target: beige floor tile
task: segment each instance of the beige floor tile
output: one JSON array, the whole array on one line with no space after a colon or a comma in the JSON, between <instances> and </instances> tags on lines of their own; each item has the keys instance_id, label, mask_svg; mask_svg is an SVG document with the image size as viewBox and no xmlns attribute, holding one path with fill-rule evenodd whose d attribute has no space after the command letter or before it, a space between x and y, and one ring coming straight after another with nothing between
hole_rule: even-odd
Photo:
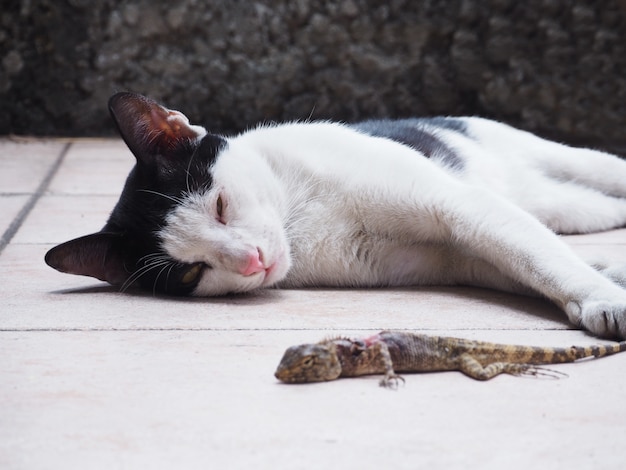
<instances>
[{"instance_id":1,"label":"beige floor tile","mask_svg":"<svg viewBox=\"0 0 626 470\"><path fill-rule=\"evenodd\" d=\"M0 195L0 236L8 229L22 209L31 197L27 195L6 195L4 196Z\"/></svg>"},{"instance_id":2,"label":"beige floor tile","mask_svg":"<svg viewBox=\"0 0 626 470\"><path fill-rule=\"evenodd\" d=\"M118 198L117 196L80 196L48 195L41 198L13 239L13 243L60 243L79 236L98 231L103 227Z\"/></svg>"},{"instance_id":3,"label":"beige floor tile","mask_svg":"<svg viewBox=\"0 0 626 470\"><path fill-rule=\"evenodd\" d=\"M26 139L13 140L5 138L0 138L0 194L23 193L33 193L47 174L66 144L60 141L46 141Z\"/></svg>"},{"instance_id":4,"label":"beige floor tile","mask_svg":"<svg viewBox=\"0 0 626 470\"><path fill-rule=\"evenodd\" d=\"M73 143L66 156L63 165L51 183L49 191L54 194L91 195L108 195L119 196L123 187L126 177L134 165L135 159L121 139L103 140L78 140Z\"/></svg>"},{"instance_id":5,"label":"beige floor tile","mask_svg":"<svg viewBox=\"0 0 626 470\"><path fill-rule=\"evenodd\" d=\"M503 469L620 468L623 462L623 430L626 408L621 405L626 387L625 375L614 373L626 366L626 355L576 364L552 366L570 376L561 380L537 380L503 376L486 383L476 382L456 372L406 375L406 384L395 391L380 389L376 376L300 386L278 384L272 375L286 345L309 339L305 332L237 331L146 331L56 332L0 332L3 417L0 429L0 465L4 468L48 468L62 462L63 468L108 469L112 468L191 469L202 468L257 469L296 468ZM552 340L566 345L582 339L574 332L552 333ZM481 332L487 338L494 332Z\"/></svg>"}]
</instances>

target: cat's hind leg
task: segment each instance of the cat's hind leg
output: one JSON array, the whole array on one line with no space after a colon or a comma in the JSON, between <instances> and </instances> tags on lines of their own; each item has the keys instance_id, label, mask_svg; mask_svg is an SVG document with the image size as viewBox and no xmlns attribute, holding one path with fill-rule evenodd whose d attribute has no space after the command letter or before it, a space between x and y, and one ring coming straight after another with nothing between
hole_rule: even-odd
<instances>
[{"instance_id":1,"label":"cat's hind leg","mask_svg":"<svg viewBox=\"0 0 626 470\"><path fill-rule=\"evenodd\" d=\"M545 176L558 181L566 181L596 190L606 195L622 198L626 198L626 161L618 156L604 152L590 149L573 147L545 139L528 132L520 130L499 122L477 118L468 118L467 120L472 136L482 147L504 159L519 159L541 171Z\"/></svg>"},{"instance_id":2,"label":"cat's hind leg","mask_svg":"<svg viewBox=\"0 0 626 470\"><path fill-rule=\"evenodd\" d=\"M555 232L564 234L596 232L626 226L626 161L614 155L589 149L572 147L547 140L498 122L475 118L468 118L472 138L485 151L476 158L481 180L488 186L536 217ZM493 166L498 168L498 178L494 180L484 176ZM488 163L480 165L483 160Z\"/></svg>"},{"instance_id":3,"label":"cat's hind leg","mask_svg":"<svg viewBox=\"0 0 626 470\"><path fill-rule=\"evenodd\" d=\"M626 161L616 155L589 149L571 147L542 139L536 138L533 144L534 158L537 165L544 171L546 175L559 181L567 181L580 186L594 189L606 195L622 198L626 198Z\"/></svg>"},{"instance_id":4,"label":"cat's hind leg","mask_svg":"<svg viewBox=\"0 0 626 470\"><path fill-rule=\"evenodd\" d=\"M596 232L609 230L626 226L626 198L616 197L605 194L600 191L573 181L558 181L544 176L538 175L531 184L520 190L514 202L522 208L536 217L553 231L560 234L575 234Z\"/></svg>"}]
</instances>

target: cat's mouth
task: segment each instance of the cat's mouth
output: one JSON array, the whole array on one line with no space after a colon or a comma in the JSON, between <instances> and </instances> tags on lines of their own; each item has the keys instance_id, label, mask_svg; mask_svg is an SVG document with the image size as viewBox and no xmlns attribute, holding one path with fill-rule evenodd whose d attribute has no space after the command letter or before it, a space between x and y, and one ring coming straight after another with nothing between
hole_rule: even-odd
<instances>
[{"instance_id":1,"label":"cat's mouth","mask_svg":"<svg viewBox=\"0 0 626 470\"><path fill-rule=\"evenodd\" d=\"M262 286L265 287L272 285L284 278L288 270L289 266L289 259L283 251L264 271L264 278L262 282Z\"/></svg>"},{"instance_id":2,"label":"cat's mouth","mask_svg":"<svg viewBox=\"0 0 626 470\"><path fill-rule=\"evenodd\" d=\"M266 286L266 281L272 274L276 269L280 261L276 261L267 267L261 265L252 272L247 272L241 273L244 277L263 276L262 284Z\"/></svg>"},{"instance_id":3,"label":"cat's mouth","mask_svg":"<svg viewBox=\"0 0 626 470\"><path fill-rule=\"evenodd\" d=\"M267 280L272 277L272 273L276 270L278 263L278 261L273 262L269 267L264 270L265 276L263 282L264 285L266 285Z\"/></svg>"},{"instance_id":4,"label":"cat's mouth","mask_svg":"<svg viewBox=\"0 0 626 470\"><path fill-rule=\"evenodd\" d=\"M280 270L280 267L285 254L282 252L272 260L267 260L267 259L263 251L257 246L256 253L250 255L245 267L240 270L240 274L246 277L251 277L255 276L261 279L261 285L265 286L269 285L278 280L277 277L282 277L279 272L277 276L273 274ZM270 262L268 266L268 261Z\"/></svg>"},{"instance_id":5,"label":"cat's mouth","mask_svg":"<svg viewBox=\"0 0 626 470\"><path fill-rule=\"evenodd\" d=\"M266 277L270 275L272 271L276 268L277 262L274 262L267 268L265 270Z\"/></svg>"}]
</instances>

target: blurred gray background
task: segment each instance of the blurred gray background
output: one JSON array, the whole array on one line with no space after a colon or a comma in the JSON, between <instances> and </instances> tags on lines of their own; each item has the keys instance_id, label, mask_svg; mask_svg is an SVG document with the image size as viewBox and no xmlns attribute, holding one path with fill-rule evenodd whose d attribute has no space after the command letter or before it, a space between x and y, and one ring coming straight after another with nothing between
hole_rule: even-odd
<instances>
[{"instance_id":1,"label":"blurred gray background","mask_svg":"<svg viewBox=\"0 0 626 470\"><path fill-rule=\"evenodd\" d=\"M551 138L623 152L626 148L626 0L424 0L348 0L342 1L272 0L250 1L226 0L199 1L141 0L4 0L0 19L0 134L72 136L102 136L115 134L105 103L113 92L129 90L147 94L217 132L232 133L259 122L310 118L352 121L366 118L473 114L498 119Z\"/></svg>"}]
</instances>

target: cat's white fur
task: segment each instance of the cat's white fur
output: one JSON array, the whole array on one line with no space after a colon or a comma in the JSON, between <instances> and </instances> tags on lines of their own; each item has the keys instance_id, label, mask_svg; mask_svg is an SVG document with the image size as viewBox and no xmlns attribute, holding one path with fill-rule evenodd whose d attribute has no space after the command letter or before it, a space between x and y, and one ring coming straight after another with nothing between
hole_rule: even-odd
<instances>
[{"instance_id":1,"label":"cat's white fur","mask_svg":"<svg viewBox=\"0 0 626 470\"><path fill-rule=\"evenodd\" d=\"M215 184L209 192L190 196L170 214L160 234L163 250L175 259L190 263L204 261L213 268L205 271L194 293L202 296L244 291L274 285L289 287L322 286L477 285L515 292L536 292L550 299L562 308L572 322L600 335L626 336L626 291L577 257L552 231L563 233L584 233L626 226L626 163L613 155L556 144L499 123L478 118L464 118L468 135L440 128L437 132L463 160L463 169L445 166L389 139L372 137L336 123L295 123L258 128L228 140L228 146L221 152L211 170ZM257 257L266 269L250 275L241 274L247 264ZM605 272L623 281L626 276L621 268L610 267ZM221 217L215 207L220 196L224 206Z\"/></svg>"}]
</instances>

